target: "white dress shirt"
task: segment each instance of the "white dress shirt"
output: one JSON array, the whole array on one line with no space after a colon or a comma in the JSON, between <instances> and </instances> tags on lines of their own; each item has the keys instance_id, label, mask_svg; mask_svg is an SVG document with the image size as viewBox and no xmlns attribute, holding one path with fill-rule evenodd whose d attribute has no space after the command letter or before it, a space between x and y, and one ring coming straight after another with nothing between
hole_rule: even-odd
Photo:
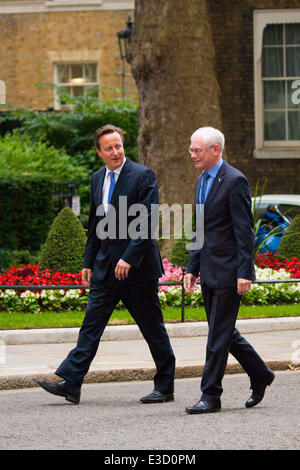
<instances>
[{"instance_id":1,"label":"white dress shirt","mask_svg":"<svg viewBox=\"0 0 300 470\"><path fill-rule=\"evenodd\" d=\"M110 185L110 176L111 170L109 170L106 166L106 172L103 184L102 193L102 202L104 206L105 211L106 215L108 211L108 197ZM123 167L126 161L125 157L122 165L120 165L117 169L113 170L115 182L117 183L118 178Z\"/></svg>"}]
</instances>

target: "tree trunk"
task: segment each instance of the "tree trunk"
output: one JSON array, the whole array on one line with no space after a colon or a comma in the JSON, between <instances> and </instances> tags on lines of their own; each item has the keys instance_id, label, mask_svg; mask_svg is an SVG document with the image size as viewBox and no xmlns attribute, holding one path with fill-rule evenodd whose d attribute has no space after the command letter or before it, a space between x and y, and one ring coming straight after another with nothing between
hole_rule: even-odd
<instances>
[{"instance_id":1,"label":"tree trunk","mask_svg":"<svg viewBox=\"0 0 300 470\"><path fill-rule=\"evenodd\" d=\"M134 25L129 47L128 59L138 88L140 105L140 119L139 142L140 162L154 169L158 177L160 192L160 202L171 204L176 203L193 203L193 189L197 175L188 152L191 134L199 127L208 125L222 129L221 112L219 102L219 88L216 76L214 52L210 23L205 0L136 0Z\"/></svg>"}]
</instances>

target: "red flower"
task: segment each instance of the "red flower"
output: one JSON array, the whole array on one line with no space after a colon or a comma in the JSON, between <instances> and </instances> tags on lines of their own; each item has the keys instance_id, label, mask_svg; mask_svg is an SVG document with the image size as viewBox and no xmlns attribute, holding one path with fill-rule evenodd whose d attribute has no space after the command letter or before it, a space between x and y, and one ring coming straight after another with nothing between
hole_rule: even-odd
<instances>
[{"instance_id":1,"label":"red flower","mask_svg":"<svg viewBox=\"0 0 300 470\"><path fill-rule=\"evenodd\" d=\"M43 273L39 270L38 265L28 265L24 267L12 267L3 274L0 274L0 284L5 285L74 285L81 285L82 283L81 273L64 273L56 272L51 276L50 272L46 269Z\"/></svg>"},{"instance_id":2,"label":"red flower","mask_svg":"<svg viewBox=\"0 0 300 470\"><path fill-rule=\"evenodd\" d=\"M62 273L57 271L51 276L49 269L42 272L39 270L38 265L28 265L24 267L12 267L3 274L0 274L0 285L40 285L44 286L49 285L82 285L82 280L81 273ZM300 260L299 262L295 256L291 261L278 259L277 254L267 253L258 255L255 261L256 265L261 268L270 268L276 270L284 268L287 272L290 272L291 278L300 278ZM182 269L175 267L165 259L164 260L165 275L159 281L177 280L181 280L182 276Z\"/></svg>"},{"instance_id":3,"label":"red flower","mask_svg":"<svg viewBox=\"0 0 300 470\"><path fill-rule=\"evenodd\" d=\"M296 257L293 257L291 261L285 260L279 260L276 254L268 253L264 253L258 255L255 261L256 265L261 268L270 268L275 270L284 269L288 272L290 272L291 278L300 278L300 261L298 261Z\"/></svg>"}]
</instances>

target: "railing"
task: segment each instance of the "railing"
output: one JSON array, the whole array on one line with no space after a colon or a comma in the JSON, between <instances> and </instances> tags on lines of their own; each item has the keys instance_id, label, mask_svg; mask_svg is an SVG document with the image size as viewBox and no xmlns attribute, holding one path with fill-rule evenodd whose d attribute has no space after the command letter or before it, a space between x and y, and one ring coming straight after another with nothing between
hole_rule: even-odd
<instances>
[{"instance_id":1,"label":"railing","mask_svg":"<svg viewBox=\"0 0 300 470\"><path fill-rule=\"evenodd\" d=\"M33 290L37 291L42 290L66 290L77 289L84 290L89 288L83 285L0 285L0 290L6 290L10 289L15 290ZM159 282L158 285L161 286L181 286L181 322L184 322L185 306L185 291L183 282L185 273L184 270L181 281L173 281ZM300 282L300 278L293 279L269 280L260 280L252 281L253 284L267 284L290 283L295 283ZM197 281L197 284L200 284L200 281Z\"/></svg>"}]
</instances>

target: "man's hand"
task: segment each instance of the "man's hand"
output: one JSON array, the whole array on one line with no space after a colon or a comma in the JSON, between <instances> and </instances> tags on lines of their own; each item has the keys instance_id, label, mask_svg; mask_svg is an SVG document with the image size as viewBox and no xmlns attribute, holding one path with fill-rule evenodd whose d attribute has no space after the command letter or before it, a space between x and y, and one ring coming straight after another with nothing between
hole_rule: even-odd
<instances>
[{"instance_id":1,"label":"man's hand","mask_svg":"<svg viewBox=\"0 0 300 470\"><path fill-rule=\"evenodd\" d=\"M82 271L82 282L84 286L89 288L90 286L90 279L92 274L92 270L87 268L83 268Z\"/></svg>"},{"instance_id":2,"label":"man's hand","mask_svg":"<svg viewBox=\"0 0 300 470\"><path fill-rule=\"evenodd\" d=\"M237 281L237 291L239 295L241 295L247 292L251 287L251 280L243 279L244 278L239 278Z\"/></svg>"},{"instance_id":3,"label":"man's hand","mask_svg":"<svg viewBox=\"0 0 300 470\"><path fill-rule=\"evenodd\" d=\"M194 289L196 285L196 280L198 278L194 275L190 273L186 273L184 277L184 288L187 293L189 293Z\"/></svg>"},{"instance_id":4,"label":"man's hand","mask_svg":"<svg viewBox=\"0 0 300 470\"><path fill-rule=\"evenodd\" d=\"M115 271L115 276L119 281L122 280L126 279L128 276L131 265L121 259L120 259L116 266Z\"/></svg>"}]
</instances>

